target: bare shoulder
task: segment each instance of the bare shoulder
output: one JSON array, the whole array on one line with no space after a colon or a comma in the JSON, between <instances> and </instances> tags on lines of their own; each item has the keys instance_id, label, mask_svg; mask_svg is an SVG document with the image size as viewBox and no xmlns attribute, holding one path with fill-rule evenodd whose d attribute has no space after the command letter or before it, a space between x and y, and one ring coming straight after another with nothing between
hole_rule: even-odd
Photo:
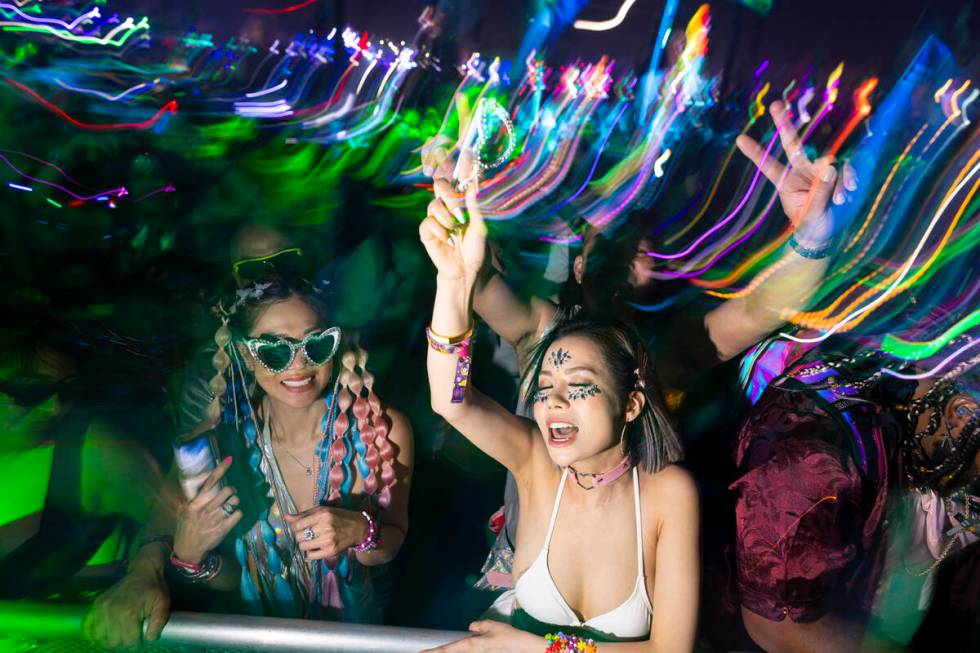
<instances>
[{"instance_id":1,"label":"bare shoulder","mask_svg":"<svg viewBox=\"0 0 980 653\"><path fill-rule=\"evenodd\" d=\"M656 516L661 524L676 517L687 519L697 517L699 506L699 492L696 480L690 472L677 465L671 464L654 473L641 473L641 501L644 511Z\"/></svg>"}]
</instances>

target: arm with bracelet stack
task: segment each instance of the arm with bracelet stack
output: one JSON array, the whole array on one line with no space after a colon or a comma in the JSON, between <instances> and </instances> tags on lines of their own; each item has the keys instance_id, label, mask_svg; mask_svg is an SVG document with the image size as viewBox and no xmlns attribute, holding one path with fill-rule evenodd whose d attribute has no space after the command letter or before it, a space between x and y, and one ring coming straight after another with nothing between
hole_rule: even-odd
<instances>
[{"instance_id":1,"label":"arm with bracelet stack","mask_svg":"<svg viewBox=\"0 0 980 653\"><path fill-rule=\"evenodd\" d=\"M466 218L459 208L459 196L442 185L449 183L437 180L437 198L444 210L430 213L420 226L420 237L437 270L437 287L431 322L426 334L428 345L427 364L432 408L456 430L514 474L521 496L551 495L559 474L535 422L516 416L478 390L469 376L473 329L472 306L475 283L483 262L487 229L477 204L474 185L465 193ZM581 633L564 632L557 626L545 638L500 622L483 620L472 623L469 629L475 636L434 649L429 653L459 653L465 651L506 651L516 653L560 653L566 651L580 653L617 653L661 651L690 651L693 637L697 593L689 590L690 579L695 577L697 546L672 520L664 528L656 548L658 576L656 587L647 589L658 606L648 640L596 643ZM536 488L547 486L545 493Z\"/></svg>"},{"instance_id":2,"label":"arm with bracelet stack","mask_svg":"<svg viewBox=\"0 0 980 653\"><path fill-rule=\"evenodd\" d=\"M516 416L471 386L470 379L471 341L474 328L472 306L475 283L483 262L486 239L486 227L476 203L476 184L472 184L466 192L467 221L458 205L446 211L445 215L452 215L453 224L431 215L420 225L420 237L437 268L437 287L432 320L426 334L429 347L427 362L432 408L454 427L486 453L516 474L525 473L532 442L533 424ZM438 184L449 184L441 179Z\"/></svg>"}]
</instances>

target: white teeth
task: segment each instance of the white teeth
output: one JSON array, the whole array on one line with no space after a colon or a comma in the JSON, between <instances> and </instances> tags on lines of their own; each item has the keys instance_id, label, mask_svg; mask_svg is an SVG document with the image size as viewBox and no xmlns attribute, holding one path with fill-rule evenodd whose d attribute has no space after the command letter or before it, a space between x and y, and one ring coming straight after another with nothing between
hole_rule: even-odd
<instances>
[{"instance_id":1,"label":"white teeth","mask_svg":"<svg viewBox=\"0 0 980 653\"><path fill-rule=\"evenodd\" d=\"M312 384L314 378L310 377L300 381L287 380L283 380L282 383L288 387L295 388L303 387Z\"/></svg>"},{"instance_id":2,"label":"white teeth","mask_svg":"<svg viewBox=\"0 0 980 653\"><path fill-rule=\"evenodd\" d=\"M565 422L552 422L549 426L549 434L552 441L557 442L565 442L571 440L578 429L575 425Z\"/></svg>"}]
</instances>

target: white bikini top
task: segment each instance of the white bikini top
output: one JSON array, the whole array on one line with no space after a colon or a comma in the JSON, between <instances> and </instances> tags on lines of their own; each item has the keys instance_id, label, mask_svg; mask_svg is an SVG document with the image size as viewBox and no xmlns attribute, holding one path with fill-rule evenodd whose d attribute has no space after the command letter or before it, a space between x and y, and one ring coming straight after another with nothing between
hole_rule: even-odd
<instances>
[{"instance_id":1,"label":"white bikini top","mask_svg":"<svg viewBox=\"0 0 980 653\"><path fill-rule=\"evenodd\" d=\"M552 625L585 628L619 639L640 639L649 637L653 610L646 591L643 561L642 531L637 470L634 466L632 471L636 529L636 549L638 569L633 591L623 603L609 612L581 622L566 602L555 584L548 568L548 552L558 513L562 493L568 473L567 467L561 477L545 542L537 558L516 583L514 591L519 606L536 620Z\"/></svg>"}]
</instances>

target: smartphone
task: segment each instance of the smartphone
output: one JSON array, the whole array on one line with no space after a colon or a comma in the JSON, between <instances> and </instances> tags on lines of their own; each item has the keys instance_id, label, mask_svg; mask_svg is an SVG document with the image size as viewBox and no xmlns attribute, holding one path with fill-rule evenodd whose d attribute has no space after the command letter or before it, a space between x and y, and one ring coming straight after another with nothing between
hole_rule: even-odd
<instances>
[{"instance_id":1,"label":"smartphone","mask_svg":"<svg viewBox=\"0 0 980 653\"><path fill-rule=\"evenodd\" d=\"M212 430L196 436L179 438L175 443L175 459L179 472L180 483L186 497L191 500L197 496L208 477L217 466L216 445L212 436ZM212 491L215 495L224 485L223 477L214 487Z\"/></svg>"}]
</instances>

